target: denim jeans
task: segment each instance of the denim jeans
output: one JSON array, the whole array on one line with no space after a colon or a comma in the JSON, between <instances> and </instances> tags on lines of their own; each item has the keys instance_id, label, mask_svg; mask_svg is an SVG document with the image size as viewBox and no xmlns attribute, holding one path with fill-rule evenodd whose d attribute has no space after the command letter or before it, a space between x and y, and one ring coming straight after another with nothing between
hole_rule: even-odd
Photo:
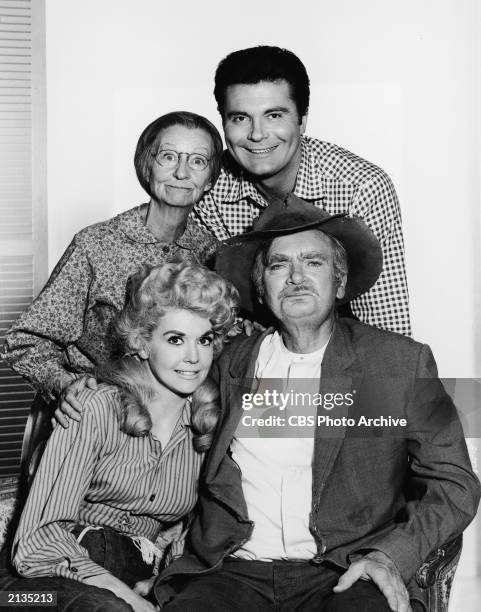
<instances>
[{"instance_id":1,"label":"denim jeans","mask_svg":"<svg viewBox=\"0 0 481 612\"><path fill-rule=\"evenodd\" d=\"M0 571L0 590L7 591L57 591L57 607L14 606L11 611L31 612L35 610L45 612L56 610L60 612L132 612L132 608L124 601L116 596L109 590L96 587L74 580L58 577L24 578L18 577L11 570L7 569L5 560ZM131 539L109 528L88 531L82 540L81 545L88 550L91 559L106 569L129 586L133 587L137 581L148 578L152 575L152 566L143 562L140 552L133 543ZM80 532L81 527L76 527L74 532L77 536Z\"/></svg>"},{"instance_id":2,"label":"denim jeans","mask_svg":"<svg viewBox=\"0 0 481 612\"><path fill-rule=\"evenodd\" d=\"M328 612L391 612L386 599L373 583L360 580L345 592L337 594L331 592L343 571L326 565L316 566L306 561L276 561L270 562L227 559L221 569L199 577L177 578L171 583L176 593L172 599L162 607L162 612Z\"/></svg>"}]
</instances>

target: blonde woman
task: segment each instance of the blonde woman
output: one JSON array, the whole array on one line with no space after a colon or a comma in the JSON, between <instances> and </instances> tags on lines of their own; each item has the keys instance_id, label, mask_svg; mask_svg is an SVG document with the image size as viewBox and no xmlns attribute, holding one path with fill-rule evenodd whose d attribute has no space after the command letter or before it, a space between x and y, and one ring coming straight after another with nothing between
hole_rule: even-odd
<instances>
[{"instance_id":1,"label":"blonde woman","mask_svg":"<svg viewBox=\"0 0 481 612\"><path fill-rule=\"evenodd\" d=\"M220 351L224 336L234 320L238 292L217 274L200 265L185 262L144 268L132 278L127 302L115 323L114 333L120 357L99 369L97 390L85 389L80 393L84 409L80 422L72 421L67 429L57 426L49 440L20 522L12 553L13 564L22 577L9 584L8 589L58 591L58 610L78 611L91 610L121 610L152 611L155 607L140 595L134 585L152 575L155 563L177 555L182 551L182 533L197 497L197 481L205 451L210 445L218 414L216 387L206 380L213 359Z\"/></svg>"}]
</instances>

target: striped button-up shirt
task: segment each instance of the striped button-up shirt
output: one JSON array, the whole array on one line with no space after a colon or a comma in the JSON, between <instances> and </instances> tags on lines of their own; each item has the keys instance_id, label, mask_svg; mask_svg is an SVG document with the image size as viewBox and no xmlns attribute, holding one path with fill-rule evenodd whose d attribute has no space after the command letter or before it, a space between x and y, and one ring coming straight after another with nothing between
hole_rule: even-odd
<instances>
[{"instance_id":1,"label":"striped button-up shirt","mask_svg":"<svg viewBox=\"0 0 481 612\"><path fill-rule=\"evenodd\" d=\"M346 150L332 144L303 136L301 140L301 159L294 190L295 194L332 214L345 212L363 218L380 241L383 253L383 269L380 277L371 290L351 302L352 311L362 322L407 335L411 334L400 208L392 182L383 170ZM225 165L214 187L195 208L193 213L198 221L206 227L220 240L251 230L253 222L268 204L264 198L227 156Z\"/></svg>"},{"instance_id":2,"label":"striped button-up shirt","mask_svg":"<svg viewBox=\"0 0 481 612\"><path fill-rule=\"evenodd\" d=\"M13 550L13 562L18 572L25 577L57 576L79 580L107 572L104 568L93 562L71 532L76 524L111 527L121 533L146 537L152 541L165 529L169 528L192 510L197 498L197 482L203 456L194 450L190 425L190 406L188 402L165 448L150 434L144 437L135 437L120 431L115 408L119 401L119 392L114 386L100 385L98 391L84 390L79 400L84 406L81 422L71 421L67 430L57 426L50 437L32 486L15 538ZM172 555L176 556L182 552L182 539L173 543Z\"/></svg>"}]
</instances>

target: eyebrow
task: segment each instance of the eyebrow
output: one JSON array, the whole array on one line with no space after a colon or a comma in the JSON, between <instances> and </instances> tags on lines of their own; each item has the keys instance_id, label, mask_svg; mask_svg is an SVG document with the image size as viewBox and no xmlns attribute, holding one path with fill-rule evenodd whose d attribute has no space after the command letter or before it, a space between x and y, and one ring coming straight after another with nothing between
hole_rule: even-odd
<instances>
[{"instance_id":1,"label":"eyebrow","mask_svg":"<svg viewBox=\"0 0 481 612\"><path fill-rule=\"evenodd\" d=\"M277 106L279 107L274 107L270 109L265 110L264 113L265 114L269 114L275 112L279 112L288 113L292 110L287 107L281 106Z\"/></svg>"},{"instance_id":2,"label":"eyebrow","mask_svg":"<svg viewBox=\"0 0 481 612\"><path fill-rule=\"evenodd\" d=\"M329 258L327 254L320 251L310 251L306 252L302 252L301 254L301 258L306 259L316 258L320 259L325 260L327 261Z\"/></svg>"},{"instance_id":3,"label":"eyebrow","mask_svg":"<svg viewBox=\"0 0 481 612\"><path fill-rule=\"evenodd\" d=\"M174 150L177 148L177 145L173 143L159 143L159 150L164 148L165 147L166 147L175 151L176 152L178 152ZM208 147L200 146L195 148L197 149L201 149L207 151L208 153L210 149ZM194 153L196 152L195 150Z\"/></svg>"},{"instance_id":4,"label":"eyebrow","mask_svg":"<svg viewBox=\"0 0 481 612\"><path fill-rule=\"evenodd\" d=\"M328 256L326 254L319 251L307 251L305 252L301 252L299 256L302 259L310 259L317 258L326 261L328 260ZM268 257L268 263L283 261L287 261L293 258L288 255L281 253L274 253Z\"/></svg>"},{"instance_id":5,"label":"eyebrow","mask_svg":"<svg viewBox=\"0 0 481 612\"><path fill-rule=\"evenodd\" d=\"M272 108L266 109L263 113L264 115L269 114L276 112L289 113L292 111L288 108L283 106L278 106ZM245 111L241 110L237 110L233 109L235 110L231 110L227 113L227 117L229 118L235 115L249 116L249 113Z\"/></svg>"},{"instance_id":6,"label":"eyebrow","mask_svg":"<svg viewBox=\"0 0 481 612\"><path fill-rule=\"evenodd\" d=\"M186 333L178 330L172 329L174 330L168 330L164 332L163 331L163 336L169 335L170 334L174 334L179 336L184 337L187 335ZM208 335L213 335L214 331L211 327L211 329L207 331L200 336L198 337L200 338L204 337Z\"/></svg>"},{"instance_id":7,"label":"eyebrow","mask_svg":"<svg viewBox=\"0 0 481 612\"><path fill-rule=\"evenodd\" d=\"M288 256L280 253L272 253L274 254L270 254L268 258L268 262L269 264L273 262L287 261L289 258Z\"/></svg>"}]
</instances>

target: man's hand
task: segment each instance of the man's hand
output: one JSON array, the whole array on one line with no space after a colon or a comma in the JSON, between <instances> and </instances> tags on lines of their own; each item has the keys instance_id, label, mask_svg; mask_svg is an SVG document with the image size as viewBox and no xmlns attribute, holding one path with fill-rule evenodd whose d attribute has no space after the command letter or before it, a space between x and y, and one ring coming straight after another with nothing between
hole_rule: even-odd
<instances>
[{"instance_id":1,"label":"man's hand","mask_svg":"<svg viewBox=\"0 0 481 612\"><path fill-rule=\"evenodd\" d=\"M251 336L254 331L264 332L266 328L257 322L253 322L248 319L242 319L241 317L237 317L233 326L227 334L227 337L232 338L243 332L246 336Z\"/></svg>"},{"instance_id":2,"label":"man's hand","mask_svg":"<svg viewBox=\"0 0 481 612\"><path fill-rule=\"evenodd\" d=\"M116 596L122 599L126 602L133 608L134 612L154 612L159 609L135 592L123 582L109 573L105 573L100 575L91 577L84 579L85 583L112 591Z\"/></svg>"},{"instance_id":3,"label":"man's hand","mask_svg":"<svg viewBox=\"0 0 481 612\"><path fill-rule=\"evenodd\" d=\"M86 387L93 390L97 389L97 382L95 378L87 375L67 383L64 387L60 395L58 405L54 413L54 418L52 418L52 426L57 422L64 428L68 428L69 418L77 421L81 421L81 413L83 409L83 405L78 401L77 396L80 391Z\"/></svg>"},{"instance_id":4,"label":"man's hand","mask_svg":"<svg viewBox=\"0 0 481 612\"><path fill-rule=\"evenodd\" d=\"M409 596L401 576L397 567L390 557L381 551L373 551L364 556L361 556L357 559L353 561L348 569L341 577L338 583L334 588L334 592L339 593L349 589L358 579L371 580L376 585L385 597L392 611L397 612L412 612L409 600Z\"/></svg>"},{"instance_id":5,"label":"man's hand","mask_svg":"<svg viewBox=\"0 0 481 612\"><path fill-rule=\"evenodd\" d=\"M155 580L155 576L150 577L152 578L142 580L137 582L133 588L133 591L139 595L146 597L151 591L153 587Z\"/></svg>"}]
</instances>

